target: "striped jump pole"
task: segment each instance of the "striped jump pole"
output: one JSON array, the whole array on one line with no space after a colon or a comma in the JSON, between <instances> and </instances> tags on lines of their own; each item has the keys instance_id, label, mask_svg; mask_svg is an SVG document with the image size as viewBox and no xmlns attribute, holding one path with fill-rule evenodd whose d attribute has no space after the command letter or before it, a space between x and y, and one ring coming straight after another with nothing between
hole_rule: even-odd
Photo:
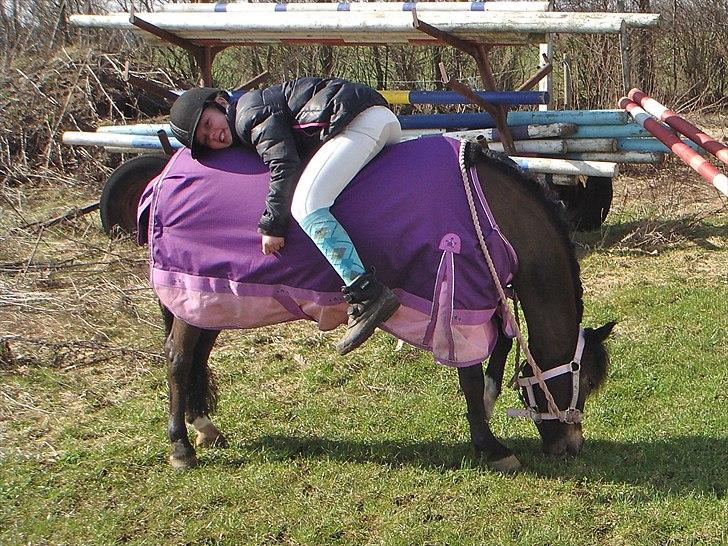
<instances>
[{"instance_id":1,"label":"striped jump pole","mask_svg":"<svg viewBox=\"0 0 728 546\"><path fill-rule=\"evenodd\" d=\"M533 11L539 11L544 12L548 10L549 2L492 1L484 2L433 2L424 1L420 2L333 2L329 3L315 2L227 2L205 3L168 3L160 6L161 11L210 12L250 12L254 11L275 12L326 11L362 11L366 12L381 11L403 11L408 12L415 9L419 12L440 11L514 11L518 12Z\"/></svg>"},{"instance_id":2,"label":"striped jump pole","mask_svg":"<svg viewBox=\"0 0 728 546\"><path fill-rule=\"evenodd\" d=\"M619 106L624 109L641 125L667 146L688 165L710 182L724 195L728 196L728 178L676 136L666 129L635 102L626 96L619 100Z\"/></svg>"},{"instance_id":3,"label":"striped jump pole","mask_svg":"<svg viewBox=\"0 0 728 546\"><path fill-rule=\"evenodd\" d=\"M700 146L712 154L725 164L728 164L728 147L698 128L639 89L633 88L628 95L630 99L639 104L650 114L662 121Z\"/></svg>"},{"instance_id":4,"label":"striped jump pole","mask_svg":"<svg viewBox=\"0 0 728 546\"><path fill-rule=\"evenodd\" d=\"M458 93L449 91L403 90L380 90L378 91L390 104L399 105L430 104L435 105L459 105L472 104L469 100ZM534 91L474 91L478 96L489 103L497 105L527 105L548 104L550 95L546 92Z\"/></svg>"},{"instance_id":5,"label":"striped jump pole","mask_svg":"<svg viewBox=\"0 0 728 546\"><path fill-rule=\"evenodd\" d=\"M216 44L231 43L300 43L357 44L384 44L413 41L421 45L438 43L437 39L421 32L412 25L412 13L400 12L326 12L279 13L274 16L267 12L233 13L207 13L203 17L195 13L173 12L138 12L138 19L188 40L214 40ZM623 24L639 27L657 27L661 15L640 13L550 12L433 12L427 14L427 22L441 30L467 40L487 40L499 44L540 43L546 34L559 32L607 34L619 34ZM105 15L90 15L74 14L69 17L69 23L74 26L126 30L143 33L146 38L150 35L130 22L129 13L114 13Z\"/></svg>"}]
</instances>

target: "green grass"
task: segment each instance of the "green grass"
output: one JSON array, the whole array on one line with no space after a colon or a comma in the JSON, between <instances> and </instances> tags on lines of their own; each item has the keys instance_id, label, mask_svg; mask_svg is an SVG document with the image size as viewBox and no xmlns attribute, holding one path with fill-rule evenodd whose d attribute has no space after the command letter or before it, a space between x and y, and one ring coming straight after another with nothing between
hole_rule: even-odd
<instances>
[{"instance_id":1,"label":"green grass","mask_svg":"<svg viewBox=\"0 0 728 546\"><path fill-rule=\"evenodd\" d=\"M248 332L224 332L212 360L220 388L220 408L214 419L230 440L228 449L199 449L200 466L188 472L175 472L167 463L165 370L159 361L110 352L107 359L96 363L86 352L70 351L57 362L51 354L16 343L18 365L0 371L0 432L4 436L0 464L0 544L181 544L251 543L320 544L625 544L725 544L728 540L727 466L728 428L725 421L728 398L728 236L724 214L698 223L699 238L683 238L650 253L622 243L626 220L614 222L602 235L583 236L580 244L587 326L620 320L609 346L612 362L608 383L587 405L584 452L575 460L546 459L533 424L505 418L505 408L518 404L514 394L506 391L497 404L492 430L518 454L526 469L517 475L499 475L472 457L462 399L454 371L434 364L429 354L407 347L396 353L394 339L382 334L348 358L338 358L331 346L339 333L318 334L310 324L296 323ZM94 331L105 344L158 352L162 334L142 321L158 322L151 297L134 300L135 313L122 312L110 302L83 316L89 324L52 332L59 339L88 339ZM138 251L123 241L112 246L115 251L138 256ZM28 328L42 324L43 317L27 312ZM140 279L121 275L123 287L134 288ZM37 286L41 278L26 275L20 285ZM57 274L62 290L74 273ZM91 229L87 236L102 246L102 235Z\"/></svg>"}]
</instances>

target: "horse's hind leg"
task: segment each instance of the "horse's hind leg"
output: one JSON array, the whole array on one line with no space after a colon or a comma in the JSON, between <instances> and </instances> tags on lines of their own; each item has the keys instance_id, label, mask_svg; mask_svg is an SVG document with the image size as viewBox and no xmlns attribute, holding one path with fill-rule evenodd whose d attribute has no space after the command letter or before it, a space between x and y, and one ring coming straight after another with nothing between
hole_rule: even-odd
<instances>
[{"instance_id":1,"label":"horse's hind leg","mask_svg":"<svg viewBox=\"0 0 728 546\"><path fill-rule=\"evenodd\" d=\"M484 400L486 420L490 421L495 403L501 392L503 377L507 356L512 346L512 340L503 333L499 326L497 341L489 359L487 368L485 373L484 392Z\"/></svg>"},{"instance_id":2,"label":"horse's hind leg","mask_svg":"<svg viewBox=\"0 0 728 546\"><path fill-rule=\"evenodd\" d=\"M216 410L217 392L208 363L209 357L215 342L219 334L218 330L202 330L194 349L193 364L187 402L187 422L193 426L197 433L195 445L199 447L227 447L227 441L223 435L210 419L210 414Z\"/></svg>"},{"instance_id":3,"label":"horse's hind leg","mask_svg":"<svg viewBox=\"0 0 728 546\"><path fill-rule=\"evenodd\" d=\"M476 451L485 454L489 465L496 470L507 472L517 471L521 467L520 463L510 450L498 441L490 429L486 419L486 413L484 401L484 380L482 364L458 369L459 380L460 386L465 396L467 407L467 417L470 425L471 441Z\"/></svg>"},{"instance_id":4,"label":"horse's hind leg","mask_svg":"<svg viewBox=\"0 0 728 546\"><path fill-rule=\"evenodd\" d=\"M169 459L172 466L178 469L190 468L196 465L195 451L188 438L185 420L185 414L190 384L190 378L194 360L195 348L200 337L202 330L175 318L173 322L170 334L165 343L165 353L168 361L169 415L168 433L172 448L171 454Z\"/></svg>"}]
</instances>

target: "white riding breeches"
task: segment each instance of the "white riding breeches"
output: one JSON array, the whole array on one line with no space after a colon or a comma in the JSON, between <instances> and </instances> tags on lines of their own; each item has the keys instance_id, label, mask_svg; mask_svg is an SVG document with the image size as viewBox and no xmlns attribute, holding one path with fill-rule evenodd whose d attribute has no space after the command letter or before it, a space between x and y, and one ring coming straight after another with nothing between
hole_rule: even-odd
<instances>
[{"instance_id":1,"label":"white riding breeches","mask_svg":"<svg viewBox=\"0 0 728 546\"><path fill-rule=\"evenodd\" d=\"M292 215L299 223L310 213L319 209L331 207L338 196L364 166L380 152L385 145L398 142L401 137L401 126L396 116L389 108L382 106L374 106L357 115L346 127L343 131L322 145L306 166L299 180L294 193L291 209Z\"/></svg>"}]
</instances>

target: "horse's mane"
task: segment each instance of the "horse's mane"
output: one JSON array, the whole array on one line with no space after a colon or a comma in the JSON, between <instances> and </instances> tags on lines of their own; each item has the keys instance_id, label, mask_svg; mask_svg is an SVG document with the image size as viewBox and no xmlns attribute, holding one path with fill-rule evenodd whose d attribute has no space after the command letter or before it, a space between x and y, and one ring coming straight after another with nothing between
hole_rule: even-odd
<instances>
[{"instance_id":1,"label":"horse's mane","mask_svg":"<svg viewBox=\"0 0 728 546\"><path fill-rule=\"evenodd\" d=\"M566 249L573 280L576 298L577 316L580 323L583 317L583 288L580 277L580 266L577 260L573 242L570 235L571 231L564 204L546 183L525 172L512 160L504 153L485 149L475 142L468 142L466 150L466 164L470 166L479 161L486 163L512 178L531 194L532 194L543 207L560 236L562 243Z\"/></svg>"}]
</instances>

